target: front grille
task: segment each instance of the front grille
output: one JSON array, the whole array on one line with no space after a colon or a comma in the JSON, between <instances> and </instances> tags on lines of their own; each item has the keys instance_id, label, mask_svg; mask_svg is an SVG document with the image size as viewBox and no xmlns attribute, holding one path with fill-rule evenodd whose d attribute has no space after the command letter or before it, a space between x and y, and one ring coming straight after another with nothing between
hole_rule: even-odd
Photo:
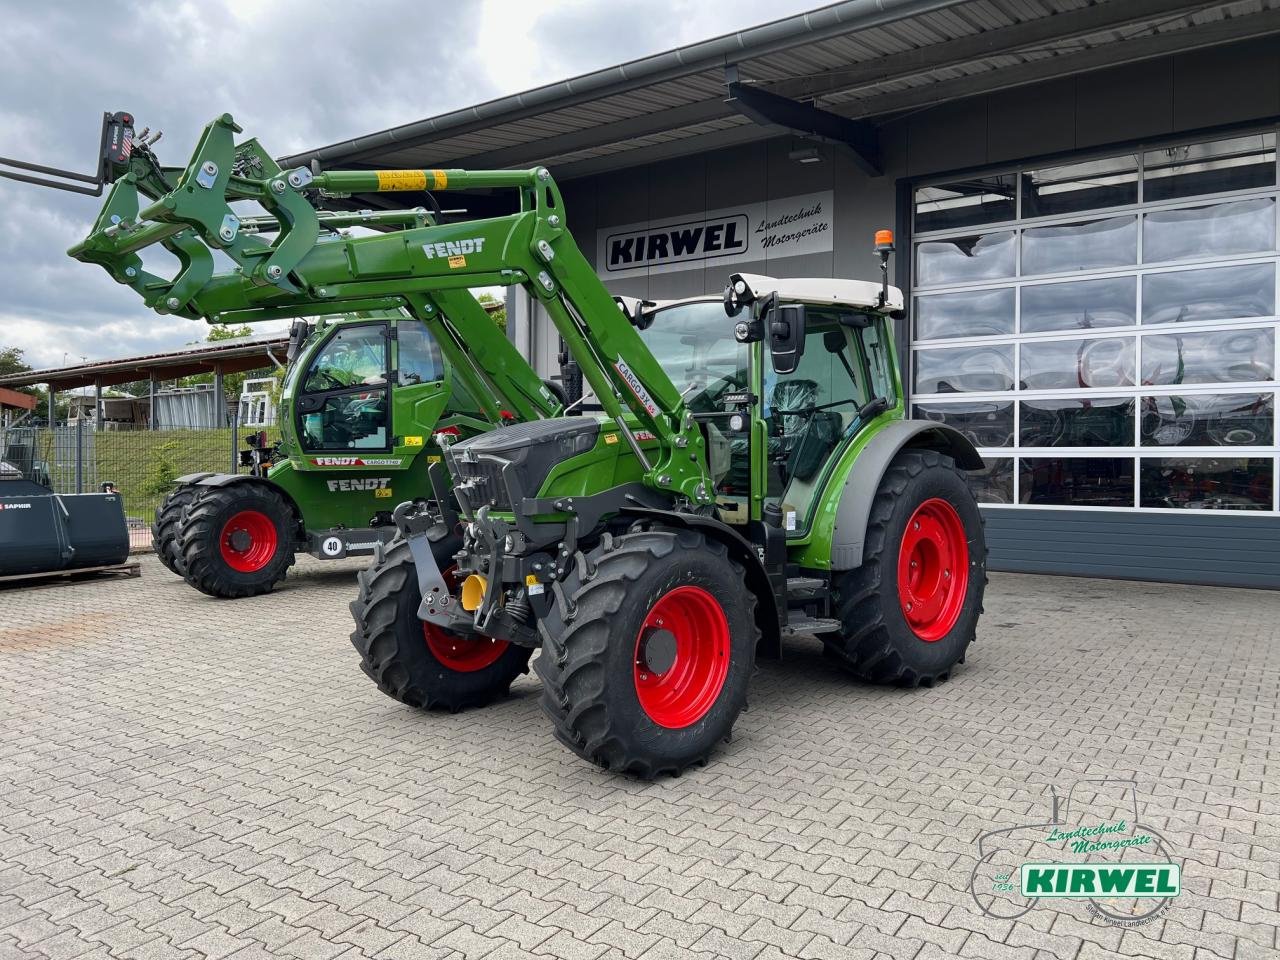
<instances>
[{"instance_id":1,"label":"front grille","mask_svg":"<svg viewBox=\"0 0 1280 960\"><path fill-rule=\"evenodd\" d=\"M507 512L511 510L508 494L502 478L502 462L486 458L479 459L470 462L458 457L455 462L458 475L455 479L455 484L465 492L468 501L474 509L487 505L496 510Z\"/></svg>"}]
</instances>

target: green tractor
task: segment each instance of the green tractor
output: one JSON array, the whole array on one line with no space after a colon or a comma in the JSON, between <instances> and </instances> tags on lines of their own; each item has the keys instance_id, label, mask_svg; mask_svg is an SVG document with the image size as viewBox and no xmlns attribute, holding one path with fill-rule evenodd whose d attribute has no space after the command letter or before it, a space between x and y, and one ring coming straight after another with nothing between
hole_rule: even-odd
<instances>
[{"instance_id":1,"label":"green tractor","mask_svg":"<svg viewBox=\"0 0 1280 960\"><path fill-rule=\"evenodd\" d=\"M368 554L393 536L392 509L401 500L430 496L425 464L441 458L430 437L439 430L463 439L488 429L479 407L450 376L438 346L422 324L396 311L375 311L354 316L294 322L279 406L280 443L268 449L264 434L252 434L241 458L249 473L197 473L181 477L157 511L152 528L153 546L162 563L202 592L219 597L242 597L268 592L285 576L299 551L327 561Z\"/></svg>"},{"instance_id":2,"label":"green tractor","mask_svg":"<svg viewBox=\"0 0 1280 960\"><path fill-rule=\"evenodd\" d=\"M892 236L877 236L882 282L730 276L723 297L660 305L613 299L573 241L560 192L548 170L282 170L225 115L209 123L189 163L138 208L145 175L118 179L91 234L71 255L101 264L158 310L223 322L394 309L423 324L490 429L469 438L433 433L442 461L425 466L431 495L398 503L392 511L395 539L377 547L352 607L362 668L386 694L413 706L458 709L502 696L538 647L543 706L557 737L577 755L610 769L650 777L704 762L740 714L756 656L778 657L788 636L817 635L834 662L862 679L923 687L947 679L974 638L986 581L982 520L962 472L983 466L969 440L942 424L907 419L891 327L903 314L903 295L886 282ZM538 378L467 291L493 285L520 285L536 298L580 372L600 413L571 416ZM510 193L511 214L461 222L439 222L408 210L377 213L380 235L319 239L319 229L353 222L358 215L318 210L335 195L447 189ZM162 242L184 265L171 280L146 273L132 251ZM252 200L267 208L273 242L246 232L229 204ZM220 249L238 264L234 272L214 276L208 248Z\"/></svg>"}]
</instances>

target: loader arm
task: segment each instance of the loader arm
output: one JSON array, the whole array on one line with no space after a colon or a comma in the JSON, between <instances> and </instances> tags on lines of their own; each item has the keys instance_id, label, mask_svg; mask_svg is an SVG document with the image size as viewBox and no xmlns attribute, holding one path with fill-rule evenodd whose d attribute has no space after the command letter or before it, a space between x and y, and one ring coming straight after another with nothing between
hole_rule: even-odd
<instances>
[{"instance_id":1,"label":"loader arm","mask_svg":"<svg viewBox=\"0 0 1280 960\"><path fill-rule=\"evenodd\" d=\"M74 258L103 265L116 280L134 287L154 310L224 323L402 307L428 326L456 371L493 422L554 416L560 408L525 360L468 293L471 287L520 284L542 304L608 415L631 446L649 485L700 506L712 500L702 435L673 384L620 311L569 233L559 190L546 168L513 171L399 170L314 172L305 168L283 171L255 140L234 143L240 128L225 113L207 125L186 168L157 196L159 184L130 172L114 185L90 236L69 251ZM316 206L326 195L447 189L507 189L518 191L520 211L505 216L439 225L424 208L363 215L323 213ZM177 254L181 267L170 281L144 271L137 251L159 242ZM656 458L642 450L627 413L660 442ZM267 211L266 217L240 219L231 206L238 202L255 202ZM335 230L367 221L384 233L352 238ZM237 264L232 272L214 273L212 250L219 250ZM152 201L141 207L139 194Z\"/></svg>"}]
</instances>

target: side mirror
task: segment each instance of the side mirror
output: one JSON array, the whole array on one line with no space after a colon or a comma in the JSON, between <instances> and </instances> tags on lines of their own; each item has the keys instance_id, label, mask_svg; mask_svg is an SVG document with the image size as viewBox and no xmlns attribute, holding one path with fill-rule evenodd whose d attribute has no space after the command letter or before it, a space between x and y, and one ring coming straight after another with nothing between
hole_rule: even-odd
<instances>
[{"instance_id":1,"label":"side mirror","mask_svg":"<svg viewBox=\"0 0 1280 960\"><path fill-rule=\"evenodd\" d=\"M802 304L781 304L772 306L764 316L764 326L767 331L774 370L780 375L793 374L804 352L806 321L806 307Z\"/></svg>"},{"instance_id":2,"label":"side mirror","mask_svg":"<svg viewBox=\"0 0 1280 960\"><path fill-rule=\"evenodd\" d=\"M294 321L291 327L286 357L287 363L293 363L302 345L310 334L310 327L306 320L299 319Z\"/></svg>"}]
</instances>

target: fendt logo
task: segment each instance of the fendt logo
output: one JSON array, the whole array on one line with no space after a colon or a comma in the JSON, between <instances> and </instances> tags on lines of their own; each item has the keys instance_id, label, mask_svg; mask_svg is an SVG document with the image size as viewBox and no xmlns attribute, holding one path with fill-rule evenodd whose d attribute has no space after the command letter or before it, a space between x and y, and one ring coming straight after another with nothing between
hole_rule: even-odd
<instances>
[{"instance_id":1,"label":"fendt logo","mask_svg":"<svg viewBox=\"0 0 1280 960\"><path fill-rule=\"evenodd\" d=\"M446 241L422 244L422 249L428 259L462 256L469 254L482 252L485 241L485 237L476 237L453 241Z\"/></svg>"},{"instance_id":2,"label":"fendt logo","mask_svg":"<svg viewBox=\"0 0 1280 960\"><path fill-rule=\"evenodd\" d=\"M402 465L402 458L363 458L351 456L331 456L327 457L313 457L310 461L313 466L322 467L351 467L364 466L397 467Z\"/></svg>"},{"instance_id":3,"label":"fendt logo","mask_svg":"<svg viewBox=\"0 0 1280 960\"><path fill-rule=\"evenodd\" d=\"M11 502L7 503L0 503L0 510L32 509L32 504L29 502L22 502L16 503Z\"/></svg>"},{"instance_id":4,"label":"fendt logo","mask_svg":"<svg viewBox=\"0 0 1280 960\"><path fill-rule=\"evenodd\" d=\"M391 482L390 478L384 477L377 478L371 477L367 478L350 478L327 480L328 489L332 492L349 491L374 491L387 488Z\"/></svg>"},{"instance_id":5,"label":"fendt logo","mask_svg":"<svg viewBox=\"0 0 1280 960\"><path fill-rule=\"evenodd\" d=\"M719 218L672 225L645 231L613 235L607 238L607 271L614 271L676 262L742 254L746 252L749 231L748 218L745 214L735 214Z\"/></svg>"}]
</instances>

